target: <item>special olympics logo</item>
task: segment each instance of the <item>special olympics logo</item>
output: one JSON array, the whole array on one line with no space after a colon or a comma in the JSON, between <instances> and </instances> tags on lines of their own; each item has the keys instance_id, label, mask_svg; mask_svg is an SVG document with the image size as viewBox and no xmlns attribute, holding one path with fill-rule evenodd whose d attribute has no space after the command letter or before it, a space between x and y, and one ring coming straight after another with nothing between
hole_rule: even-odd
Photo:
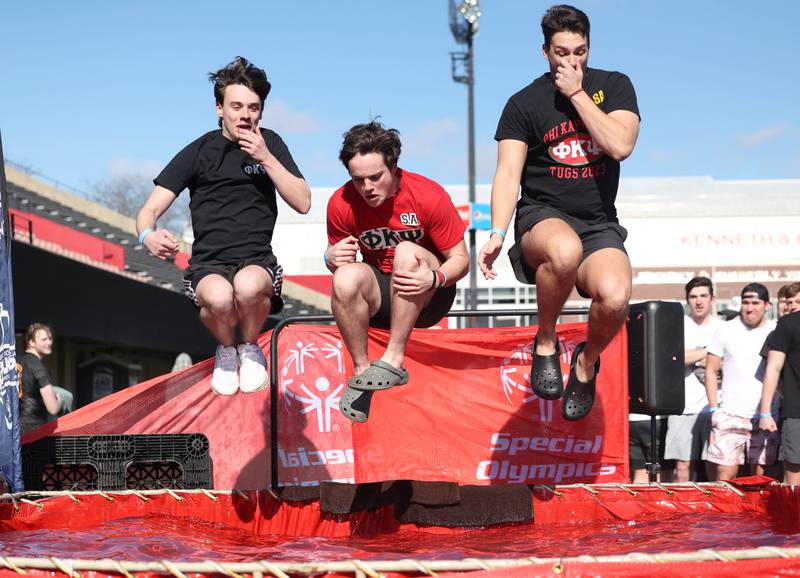
<instances>
[{"instance_id":1,"label":"special olympics logo","mask_svg":"<svg viewBox=\"0 0 800 578\"><path fill-rule=\"evenodd\" d=\"M541 422L551 422L553 418L553 411L554 401L541 399L534 393L531 386L530 369L532 358L532 342L514 347L508 357L504 358L500 365L499 377L503 392L509 404L516 404L515 400L521 392L523 396L522 401L523 405L533 402L538 402L538 417ZM571 347L568 351L566 342L560 341L561 353L560 359L568 363L571 350ZM569 375L564 374L563 378L565 382Z\"/></svg>"},{"instance_id":2,"label":"special olympics logo","mask_svg":"<svg viewBox=\"0 0 800 578\"><path fill-rule=\"evenodd\" d=\"M340 398L340 393L344 388L344 383L340 383L334 387L329 378L316 372L306 370L306 362L312 359L315 363L310 364L315 368L329 364L325 361L334 358L337 371L335 375L340 376L344 373L342 342L338 340L333 343L324 342L319 345L313 342L297 341L294 348L290 349L281 371L281 386L285 410L289 413L295 411L300 415L315 414L318 432L323 433L338 429L338 425L332 425L332 412L338 412L337 406Z\"/></svg>"}]
</instances>

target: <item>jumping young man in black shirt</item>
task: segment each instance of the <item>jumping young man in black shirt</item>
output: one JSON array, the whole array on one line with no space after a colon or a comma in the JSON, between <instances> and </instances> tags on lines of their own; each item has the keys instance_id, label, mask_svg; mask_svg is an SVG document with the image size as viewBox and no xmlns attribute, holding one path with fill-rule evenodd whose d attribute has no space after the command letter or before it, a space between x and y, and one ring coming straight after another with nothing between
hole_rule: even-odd
<instances>
[{"instance_id":1,"label":"jumping young man in black shirt","mask_svg":"<svg viewBox=\"0 0 800 578\"><path fill-rule=\"evenodd\" d=\"M550 70L510 98L502 114L495 137L499 143L497 168L492 190L492 234L478 255L478 266L488 280L497 277L492 267L501 250L506 233L516 206L515 243L508 253L516 276L522 282L536 284L539 324L533 345L530 383L535 394L546 399L562 399L561 412L567 421L585 418L593 404L600 355L625 321L632 282L631 266L623 245L627 232L618 223L614 204L619 178L619 163L632 153L639 131L639 116L635 93L629 79L621 73L588 68L590 27L587 15L572 6L560 5L550 8L541 21L544 38L543 52ZM556 332L556 320L573 287L592 300L589 318L588 340L574 349L566 391L563 385Z\"/></svg>"},{"instance_id":2,"label":"jumping young man in black shirt","mask_svg":"<svg viewBox=\"0 0 800 578\"><path fill-rule=\"evenodd\" d=\"M282 269L272 252L271 241L277 215L276 191L290 207L300 213L307 213L310 208L310 190L282 139L271 130L259 128L265 101L271 87L263 70L239 57L209 77L213 84L220 129L207 133L184 148L154 180L156 187L137 216L139 239L153 255L163 259L175 254L178 248L177 239L167 230L156 230L156 221L172 204L183 189L188 188L194 238L190 263L184 277L185 291L199 309L201 320L218 341L211 387L216 393L227 395L260 390L268 384L265 356L255 341L268 315L281 307ZM236 347L236 327L240 330L241 343Z\"/></svg>"}]
</instances>

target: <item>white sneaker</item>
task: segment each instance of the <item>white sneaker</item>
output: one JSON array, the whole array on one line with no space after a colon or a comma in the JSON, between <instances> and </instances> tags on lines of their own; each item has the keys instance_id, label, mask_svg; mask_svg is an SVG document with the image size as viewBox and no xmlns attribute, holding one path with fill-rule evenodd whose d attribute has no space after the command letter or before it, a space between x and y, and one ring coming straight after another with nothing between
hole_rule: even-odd
<instances>
[{"instance_id":1,"label":"white sneaker","mask_svg":"<svg viewBox=\"0 0 800 578\"><path fill-rule=\"evenodd\" d=\"M215 365L212 377L211 384L212 391L221 395L232 395L236 394L239 388L239 378L237 373L238 363L237 350L234 346L226 347L219 345L216 350L215 359Z\"/></svg>"},{"instance_id":2,"label":"white sneaker","mask_svg":"<svg viewBox=\"0 0 800 578\"><path fill-rule=\"evenodd\" d=\"M243 393L249 393L258 391L266 387L268 384L267 361L261 349L257 344L251 343L245 343L238 346L239 363L240 371L240 388Z\"/></svg>"}]
</instances>

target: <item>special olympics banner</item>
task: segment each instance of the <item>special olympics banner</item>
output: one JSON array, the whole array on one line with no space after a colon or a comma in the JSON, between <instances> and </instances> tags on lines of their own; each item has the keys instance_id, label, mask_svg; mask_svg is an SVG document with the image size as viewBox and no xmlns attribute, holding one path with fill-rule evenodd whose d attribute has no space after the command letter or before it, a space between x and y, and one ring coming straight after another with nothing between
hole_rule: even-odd
<instances>
[{"instance_id":1,"label":"special olympics banner","mask_svg":"<svg viewBox=\"0 0 800 578\"><path fill-rule=\"evenodd\" d=\"M0 137L0 401L3 417L0 426L0 465L4 478L13 491L24 491L20 451L20 431L18 397L18 378L16 369L13 295L10 230L8 219L7 193L2 146L2 140Z\"/></svg>"},{"instance_id":2,"label":"special olympics banner","mask_svg":"<svg viewBox=\"0 0 800 578\"><path fill-rule=\"evenodd\" d=\"M336 328L293 325L280 333L279 478L281 485L311 485L327 479L359 483L396 479L414 479L484 485L518 483L535 484L596 483L628 481L627 345L624 331L619 333L602 355L595 406L588 417L578 422L568 422L560 416L560 401L543 401L532 392L529 378L534 327L450 330L414 330L407 348L405 366L410 372L409 384L374 394L368 423L355 425L339 413L338 401L353 367ZM573 348L586 339L586 323L558 326L562 371L566 382ZM370 330L370 358L378 358L388 342L388 331Z\"/></svg>"},{"instance_id":3,"label":"special olympics banner","mask_svg":"<svg viewBox=\"0 0 800 578\"><path fill-rule=\"evenodd\" d=\"M278 350L278 392L278 478L281 485L316 485L323 481L367 482L390 479L445 480L465 484L557 483L626 481L628 475L627 356L626 335L621 331L602 355L596 404L588 418L568 423L560 417L560 402L542 401L532 393L529 381L533 327L453 330L414 330L409 341L405 363L410 372L409 384L374 394L369 421L355 425L341 414L337 405L353 368L336 327L294 324L279 333ZM48 435L203 433L209 440L215 488L252 490L270 488L270 390L225 397L211 393L213 357L180 372L161 376L112 394L26 435L26 443ZM563 374L567 376L573 347L586 338L586 324L558 326ZM386 331L370 330L369 348L373 360L381 354L389 337ZM260 335L258 344L268 353L271 333Z\"/></svg>"}]
</instances>

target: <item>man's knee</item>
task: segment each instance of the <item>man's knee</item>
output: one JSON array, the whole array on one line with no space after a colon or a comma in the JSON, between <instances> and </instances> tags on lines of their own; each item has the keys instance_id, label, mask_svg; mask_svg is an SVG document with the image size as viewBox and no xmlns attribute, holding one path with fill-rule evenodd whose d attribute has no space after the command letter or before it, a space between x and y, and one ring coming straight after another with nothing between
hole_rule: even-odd
<instances>
[{"instance_id":1,"label":"man's knee","mask_svg":"<svg viewBox=\"0 0 800 578\"><path fill-rule=\"evenodd\" d=\"M614 313L621 314L626 312L629 302L631 291L631 285L630 280L618 275L609 275L598 281L596 287L593 297L594 302L599 304L605 310L609 313Z\"/></svg>"},{"instance_id":2,"label":"man's knee","mask_svg":"<svg viewBox=\"0 0 800 578\"><path fill-rule=\"evenodd\" d=\"M271 295L272 284L269 274L264 270L248 270L246 269L239 272L234 279L233 289L236 302L243 305L248 305L258 301L266 302L267 298Z\"/></svg>"},{"instance_id":3,"label":"man's knee","mask_svg":"<svg viewBox=\"0 0 800 578\"><path fill-rule=\"evenodd\" d=\"M349 302L364 294L367 290L369 279L368 275L373 275L372 272L362 265L354 263L350 263L337 268L333 274L332 285L332 291L334 299L343 302Z\"/></svg>"},{"instance_id":4,"label":"man's knee","mask_svg":"<svg viewBox=\"0 0 800 578\"><path fill-rule=\"evenodd\" d=\"M400 271L413 272L419 268L419 254L422 249L417 244L407 241L402 241L395 248L393 263L393 272Z\"/></svg>"},{"instance_id":5,"label":"man's knee","mask_svg":"<svg viewBox=\"0 0 800 578\"><path fill-rule=\"evenodd\" d=\"M559 277L564 276L571 276L575 275L581 263L583 250L582 245L579 240L564 239L564 242L554 243L549 246L544 254L544 261L541 265L547 265L551 272Z\"/></svg>"},{"instance_id":6,"label":"man's knee","mask_svg":"<svg viewBox=\"0 0 800 578\"><path fill-rule=\"evenodd\" d=\"M235 309L233 287L228 283L224 281L219 281L206 284L198 288L198 301L202 309L212 316L218 316L227 314Z\"/></svg>"}]
</instances>

